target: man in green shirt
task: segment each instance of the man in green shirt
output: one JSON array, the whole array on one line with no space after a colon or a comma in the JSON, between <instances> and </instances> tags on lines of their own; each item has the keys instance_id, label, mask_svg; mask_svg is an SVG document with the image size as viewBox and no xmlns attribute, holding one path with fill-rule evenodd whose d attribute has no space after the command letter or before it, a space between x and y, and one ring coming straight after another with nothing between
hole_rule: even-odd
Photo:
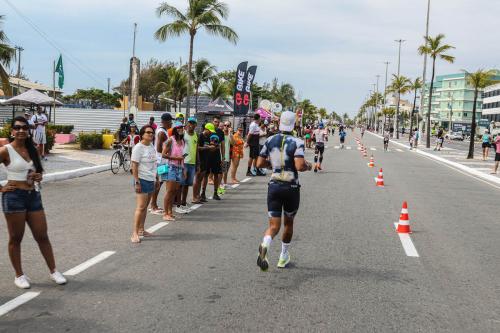
<instances>
[{"instance_id":1,"label":"man in green shirt","mask_svg":"<svg viewBox=\"0 0 500 333\"><path fill-rule=\"evenodd\" d=\"M190 117L186 125L186 130L184 134L185 147L184 172L185 177L181 183L182 188L181 203L181 208L185 210L187 207L187 203L186 203L189 187L193 185L194 179L196 172L196 165L199 160L197 145L198 147L198 135L194 132L197 125L197 121L195 117ZM196 199L193 192L193 201Z\"/></svg>"}]
</instances>

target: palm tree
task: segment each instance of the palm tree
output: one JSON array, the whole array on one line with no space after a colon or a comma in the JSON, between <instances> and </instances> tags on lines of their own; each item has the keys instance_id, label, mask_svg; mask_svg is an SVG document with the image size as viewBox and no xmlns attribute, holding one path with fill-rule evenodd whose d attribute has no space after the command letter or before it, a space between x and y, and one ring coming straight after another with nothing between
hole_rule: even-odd
<instances>
[{"instance_id":1,"label":"palm tree","mask_svg":"<svg viewBox=\"0 0 500 333\"><path fill-rule=\"evenodd\" d=\"M415 80L411 82L410 87L411 90L414 91L414 100L413 107L410 118L410 130L409 139L410 141L413 134L413 111L415 110L417 95L417 91L421 89L423 85L422 86L422 82L421 78L416 78Z\"/></svg>"},{"instance_id":2,"label":"palm tree","mask_svg":"<svg viewBox=\"0 0 500 333\"><path fill-rule=\"evenodd\" d=\"M436 59L439 58L448 62L449 63L454 63L455 57L444 53L456 47L447 44L443 44L443 40L446 35L440 34L433 38L430 36L424 37L426 43L418 48L419 55L427 55L431 57L433 61L432 70L429 93L428 104L426 127L426 147L430 149L430 121L432 101L432 97L434 84L435 70Z\"/></svg>"},{"instance_id":3,"label":"palm tree","mask_svg":"<svg viewBox=\"0 0 500 333\"><path fill-rule=\"evenodd\" d=\"M183 97L187 95L188 88L187 87L187 82L188 78L184 70L180 68L171 67L168 71L168 82L159 82L156 86L156 88L160 88L165 90L168 95L174 102L174 109L177 114L177 101L181 102Z\"/></svg>"},{"instance_id":4,"label":"palm tree","mask_svg":"<svg viewBox=\"0 0 500 333\"><path fill-rule=\"evenodd\" d=\"M296 100L295 99L295 90L293 86L288 83L284 83L274 89L273 90L273 94L272 99L273 101L278 102L286 109L290 107L295 104Z\"/></svg>"},{"instance_id":5,"label":"palm tree","mask_svg":"<svg viewBox=\"0 0 500 333\"><path fill-rule=\"evenodd\" d=\"M482 90L486 87L495 83L494 77L496 76L497 72L493 70L486 70L480 69L475 72L470 73L464 70L467 84L474 88L474 102L473 107L471 129L469 149L467 159L474 159L474 142L476 131L476 115L477 101L478 95L480 90Z\"/></svg>"},{"instance_id":6,"label":"palm tree","mask_svg":"<svg viewBox=\"0 0 500 333\"><path fill-rule=\"evenodd\" d=\"M194 69L192 75L196 98L195 103L195 112L198 112L198 104L199 90L201 85L206 83L215 75L216 67L210 64L208 60L204 59L199 59L201 60L196 61L194 65Z\"/></svg>"},{"instance_id":7,"label":"palm tree","mask_svg":"<svg viewBox=\"0 0 500 333\"><path fill-rule=\"evenodd\" d=\"M223 81L219 78L219 77L215 76L209 80L210 82L210 86L208 86L208 94L210 97L212 101L220 97L225 98L227 97L228 93L227 88Z\"/></svg>"},{"instance_id":8,"label":"palm tree","mask_svg":"<svg viewBox=\"0 0 500 333\"><path fill-rule=\"evenodd\" d=\"M172 37L177 37L183 34L189 34L190 39L188 69L188 78L186 116L186 120L189 116L190 110L190 102L189 97L191 90L194 40L197 32L203 27L207 33L215 36L219 36L235 44L238 42L238 35L229 27L221 24L221 20L227 18L229 11L228 7L225 3L218 0L188 0L188 9L183 13L173 6L165 2L161 3L156 12L159 17L164 15L172 17L174 21L159 28L154 34L155 38L162 42Z\"/></svg>"},{"instance_id":9,"label":"palm tree","mask_svg":"<svg viewBox=\"0 0 500 333\"><path fill-rule=\"evenodd\" d=\"M402 75L399 76L394 74L393 79L391 84L388 88L388 92L397 93L397 101L395 121L395 134L397 139L399 139L399 116L400 104L401 94L406 94L411 88L411 81L406 77Z\"/></svg>"},{"instance_id":10,"label":"palm tree","mask_svg":"<svg viewBox=\"0 0 500 333\"><path fill-rule=\"evenodd\" d=\"M0 77L4 94L8 96L13 94L9 82L9 76L4 67L2 66L8 67L11 61L16 57L16 50L8 45L8 39L4 31L0 29L0 73ZM2 25L2 21L4 21L4 16L0 14L0 28Z\"/></svg>"}]
</instances>

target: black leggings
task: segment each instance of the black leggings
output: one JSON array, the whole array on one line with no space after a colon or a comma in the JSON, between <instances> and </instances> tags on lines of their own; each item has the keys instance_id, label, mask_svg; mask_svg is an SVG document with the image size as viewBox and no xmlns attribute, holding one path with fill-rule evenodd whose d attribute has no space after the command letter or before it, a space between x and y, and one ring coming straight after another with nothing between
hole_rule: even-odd
<instances>
[{"instance_id":1,"label":"black leggings","mask_svg":"<svg viewBox=\"0 0 500 333\"><path fill-rule=\"evenodd\" d=\"M325 150L324 144L316 144L315 151L314 162L317 163L319 159L319 163L322 163L323 159L324 150ZM319 158L318 160L318 156L319 154Z\"/></svg>"}]
</instances>

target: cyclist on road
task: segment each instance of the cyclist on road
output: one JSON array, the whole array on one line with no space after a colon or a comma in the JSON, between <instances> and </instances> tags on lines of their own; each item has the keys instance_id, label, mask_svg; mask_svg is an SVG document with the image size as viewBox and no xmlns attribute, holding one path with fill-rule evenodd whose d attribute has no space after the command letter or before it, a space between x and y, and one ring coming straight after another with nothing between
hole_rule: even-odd
<instances>
[{"instance_id":1,"label":"cyclist on road","mask_svg":"<svg viewBox=\"0 0 500 333\"><path fill-rule=\"evenodd\" d=\"M268 185L268 194L267 201L269 220L269 226L266 231L262 242L259 247L259 253L257 261L257 265L265 272L268 268L269 264L267 254L273 238L277 235L281 227L282 221L282 215L284 211L284 230L282 236L282 249L278 264L278 268L285 268L290 261L290 256L288 251L293 234L293 226L294 218L299 208L300 194L300 187L298 179L298 172L311 170L312 165L305 160L304 155L304 143L301 139L297 138L292 135L295 123L295 113L286 111L281 114L279 128L281 132L268 138L261 151L257 163L257 167L263 168L268 167L272 169L272 173L270 181Z\"/></svg>"}]
</instances>

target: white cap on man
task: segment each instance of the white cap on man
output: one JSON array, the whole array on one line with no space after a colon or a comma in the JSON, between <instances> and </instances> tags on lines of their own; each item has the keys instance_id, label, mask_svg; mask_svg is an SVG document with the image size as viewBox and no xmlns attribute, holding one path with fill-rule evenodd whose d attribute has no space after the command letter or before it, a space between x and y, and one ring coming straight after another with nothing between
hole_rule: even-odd
<instances>
[{"instance_id":1,"label":"white cap on man","mask_svg":"<svg viewBox=\"0 0 500 333\"><path fill-rule=\"evenodd\" d=\"M281 114L279 128L279 130L285 132L292 132L295 126L296 113L290 111L286 111Z\"/></svg>"}]
</instances>

